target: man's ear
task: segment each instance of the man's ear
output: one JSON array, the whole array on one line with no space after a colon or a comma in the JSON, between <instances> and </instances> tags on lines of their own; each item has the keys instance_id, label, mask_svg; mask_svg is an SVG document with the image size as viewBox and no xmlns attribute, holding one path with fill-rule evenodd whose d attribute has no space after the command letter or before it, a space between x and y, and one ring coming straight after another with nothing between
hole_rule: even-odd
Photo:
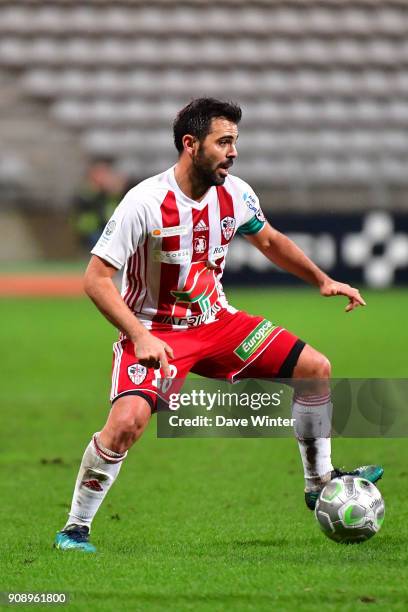
<instances>
[{"instance_id":1,"label":"man's ear","mask_svg":"<svg viewBox=\"0 0 408 612\"><path fill-rule=\"evenodd\" d=\"M184 151L189 155L192 156L197 150L199 143L198 139L194 136L190 134L187 134L183 136L182 141Z\"/></svg>"}]
</instances>

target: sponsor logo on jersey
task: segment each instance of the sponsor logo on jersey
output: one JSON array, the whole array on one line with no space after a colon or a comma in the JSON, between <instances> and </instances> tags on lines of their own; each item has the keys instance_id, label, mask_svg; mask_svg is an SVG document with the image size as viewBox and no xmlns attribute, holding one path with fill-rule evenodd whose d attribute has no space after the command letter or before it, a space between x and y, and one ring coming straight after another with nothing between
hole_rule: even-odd
<instances>
[{"instance_id":1,"label":"sponsor logo on jersey","mask_svg":"<svg viewBox=\"0 0 408 612\"><path fill-rule=\"evenodd\" d=\"M193 247L195 252L199 254L203 253L206 251L207 245L207 241L205 237L204 236L200 236L193 239Z\"/></svg>"},{"instance_id":2,"label":"sponsor logo on jersey","mask_svg":"<svg viewBox=\"0 0 408 612\"><path fill-rule=\"evenodd\" d=\"M182 235L187 235L187 226L183 225L178 225L180 226L175 226L163 228L156 228L151 231L151 236L157 238L169 237L173 236Z\"/></svg>"},{"instance_id":3,"label":"sponsor logo on jersey","mask_svg":"<svg viewBox=\"0 0 408 612\"><path fill-rule=\"evenodd\" d=\"M136 385L140 385L145 379L147 375L147 368L139 364L134 364L128 367L128 375L131 381Z\"/></svg>"},{"instance_id":4,"label":"sponsor logo on jersey","mask_svg":"<svg viewBox=\"0 0 408 612\"><path fill-rule=\"evenodd\" d=\"M110 220L107 224L105 228L104 234L107 236L111 236L115 230L116 226L116 221L114 220Z\"/></svg>"},{"instance_id":5,"label":"sponsor logo on jersey","mask_svg":"<svg viewBox=\"0 0 408 612\"><path fill-rule=\"evenodd\" d=\"M209 229L204 220L202 219L198 221L198 222L193 229L193 232L197 232L208 231Z\"/></svg>"},{"instance_id":6,"label":"sponsor logo on jersey","mask_svg":"<svg viewBox=\"0 0 408 612\"><path fill-rule=\"evenodd\" d=\"M216 246L211 248L210 251L209 255L211 260L220 258L220 257L224 256L228 249L228 245L223 245L221 246Z\"/></svg>"},{"instance_id":7,"label":"sponsor logo on jersey","mask_svg":"<svg viewBox=\"0 0 408 612\"><path fill-rule=\"evenodd\" d=\"M243 198L247 205L251 210L255 210L257 209L256 207L257 201L255 197L249 193L244 193L243 196Z\"/></svg>"},{"instance_id":8,"label":"sponsor logo on jersey","mask_svg":"<svg viewBox=\"0 0 408 612\"><path fill-rule=\"evenodd\" d=\"M214 270L208 268L205 262L192 262L184 288L178 291L171 291L171 293L176 299L176 305L183 303L193 312L200 313L206 312L218 299L217 281Z\"/></svg>"},{"instance_id":9,"label":"sponsor logo on jersey","mask_svg":"<svg viewBox=\"0 0 408 612\"><path fill-rule=\"evenodd\" d=\"M179 264L184 263L189 261L191 257L190 249L183 249L175 251L165 251L153 250L153 259L155 262L159 262L171 264Z\"/></svg>"},{"instance_id":10,"label":"sponsor logo on jersey","mask_svg":"<svg viewBox=\"0 0 408 612\"><path fill-rule=\"evenodd\" d=\"M163 317L161 321L163 323L182 326L182 325L186 325L190 327L198 326L204 323L208 322L213 319L218 312L222 309L222 306L217 302L208 310L206 312L196 316L183 317L179 317L171 316Z\"/></svg>"},{"instance_id":11,"label":"sponsor logo on jersey","mask_svg":"<svg viewBox=\"0 0 408 612\"><path fill-rule=\"evenodd\" d=\"M234 218L229 216L225 216L221 221L221 229L224 237L226 241L230 241L234 233L236 223Z\"/></svg>"},{"instance_id":12,"label":"sponsor logo on jersey","mask_svg":"<svg viewBox=\"0 0 408 612\"><path fill-rule=\"evenodd\" d=\"M209 249L207 264L207 266L211 268L215 268L219 267L228 250L228 245L221 246L216 246Z\"/></svg>"},{"instance_id":13,"label":"sponsor logo on jersey","mask_svg":"<svg viewBox=\"0 0 408 612\"><path fill-rule=\"evenodd\" d=\"M234 351L235 354L243 361L245 361L254 354L264 341L273 331L277 327L267 320L262 320L250 333Z\"/></svg>"},{"instance_id":14,"label":"sponsor logo on jersey","mask_svg":"<svg viewBox=\"0 0 408 612\"><path fill-rule=\"evenodd\" d=\"M214 318L216 314L220 311L222 307L219 303L215 303L211 308L204 313L200 315L196 316L187 317L186 321L188 326L198 326L209 321Z\"/></svg>"},{"instance_id":15,"label":"sponsor logo on jersey","mask_svg":"<svg viewBox=\"0 0 408 612\"><path fill-rule=\"evenodd\" d=\"M255 216L260 222L265 223L266 220L262 211L259 207L259 206L255 197L250 194L244 192L243 197L243 198L249 210L253 212Z\"/></svg>"}]
</instances>

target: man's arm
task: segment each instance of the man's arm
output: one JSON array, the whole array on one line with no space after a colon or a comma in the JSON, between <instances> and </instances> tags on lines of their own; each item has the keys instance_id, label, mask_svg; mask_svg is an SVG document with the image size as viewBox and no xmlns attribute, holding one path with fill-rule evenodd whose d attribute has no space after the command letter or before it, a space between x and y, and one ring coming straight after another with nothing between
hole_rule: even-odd
<instances>
[{"instance_id":1,"label":"man's arm","mask_svg":"<svg viewBox=\"0 0 408 612\"><path fill-rule=\"evenodd\" d=\"M326 274L316 265L306 255L295 243L286 236L274 228L267 222L263 229L257 233L252 235L246 235L247 240L256 247L272 262L281 268L289 272L307 282L318 287L322 296L344 295L349 298L349 302L345 309L347 313L360 305L366 305L358 290L345 283L340 283L332 279Z\"/></svg>"},{"instance_id":2,"label":"man's arm","mask_svg":"<svg viewBox=\"0 0 408 612\"><path fill-rule=\"evenodd\" d=\"M84 290L100 311L113 325L121 331L134 343L136 356L141 364L146 367L152 367L156 369L162 366L164 377L171 377L167 357L174 358L173 351L169 345L152 335L139 321L123 300L112 280L117 271L117 269L104 260L94 255L91 259L84 277Z\"/></svg>"}]
</instances>

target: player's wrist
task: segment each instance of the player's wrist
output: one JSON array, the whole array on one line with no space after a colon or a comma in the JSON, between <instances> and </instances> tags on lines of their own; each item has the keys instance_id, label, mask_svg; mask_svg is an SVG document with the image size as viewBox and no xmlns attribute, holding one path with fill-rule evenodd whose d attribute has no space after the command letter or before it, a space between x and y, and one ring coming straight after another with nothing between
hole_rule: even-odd
<instances>
[{"instance_id":1,"label":"player's wrist","mask_svg":"<svg viewBox=\"0 0 408 612\"><path fill-rule=\"evenodd\" d=\"M145 328L141 326L141 328L133 331L129 334L128 335L133 344L137 344L141 342L145 338L150 336L150 332Z\"/></svg>"},{"instance_id":2,"label":"player's wrist","mask_svg":"<svg viewBox=\"0 0 408 612\"><path fill-rule=\"evenodd\" d=\"M317 284L319 288L319 289L323 289L327 284L333 282L333 279L332 279L327 275L323 273L317 277Z\"/></svg>"}]
</instances>

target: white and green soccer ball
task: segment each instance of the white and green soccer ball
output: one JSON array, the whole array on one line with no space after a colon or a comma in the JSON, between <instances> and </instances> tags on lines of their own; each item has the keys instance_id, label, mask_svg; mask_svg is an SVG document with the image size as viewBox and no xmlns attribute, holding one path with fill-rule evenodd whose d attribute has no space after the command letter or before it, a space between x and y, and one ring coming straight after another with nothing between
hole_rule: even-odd
<instances>
[{"instance_id":1,"label":"white and green soccer ball","mask_svg":"<svg viewBox=\"0 0 408 612\"><path fill-rule=\"evenodd\" d=\"M357 476L346 475L332 480L323 488L316 504L315 515L320 527L327 537L337 542L344 543L360 543L374 536L382 526L385 510L384 501L380 492L375 485L367 480Z\"/></svg>"}]
</instances>

